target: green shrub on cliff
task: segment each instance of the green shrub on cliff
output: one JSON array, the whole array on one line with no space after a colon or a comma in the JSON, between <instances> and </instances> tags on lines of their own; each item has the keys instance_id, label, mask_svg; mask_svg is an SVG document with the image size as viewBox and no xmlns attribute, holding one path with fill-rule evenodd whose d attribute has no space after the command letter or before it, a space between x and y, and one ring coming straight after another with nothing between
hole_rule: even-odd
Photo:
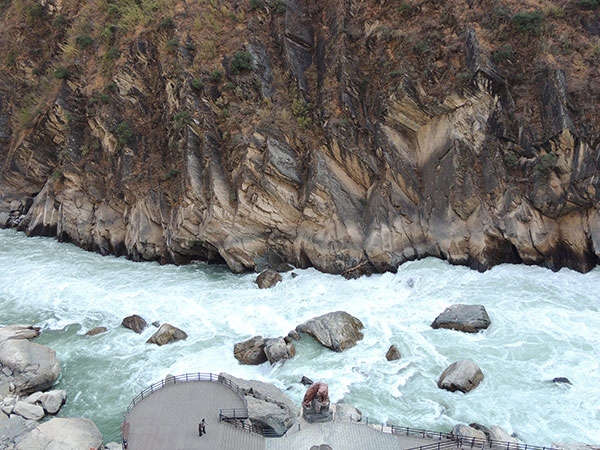
<instances>
[{"instance_id":1,"label":"green shrub on cliff","mask_svg":"<svg viewBox=\"0 0 600 450\"><path fill-rule=\"evenodd\" d=\"M586 9L590 9L590 10L598 8L600 5L600 0L580 0L578 4L580 8Z\"/></svg>"},{"instance_id":2,"label":"green shrub on cliff","mask_svg":"<svg viewBox=\"0 0 600 450\"><path fill-rule=\"evenodd\" d=\"M117 138L118 143L120 147L122 147L132 142L134 137L134 135L129 126L126 122L121 122L115 129L114 133Z\"/></svg>"},{"instance_id":3,"label":"green shrub on cliff","mask_svg":"<svg viewBox=\"0 0 600 450\"><path fill-rule=\"evenodd\" d=\"M524 32L535 31L539 31L541 25L544 19L544 16L542 12L538 10L527 12L522 12L518 13L513 16L512 21L515 26L519 31Z\"/></svg>"},{"instance_id":4,"label":"green shrub on cliff","mask_svg":"<svg viewBox=\"0 0 600 450\"><path fill-rule=\"evenodd\" d=\"M246 70L250 70L252 67L252 58L250 53L246 51L239 51L234 54L230 64L230 69L233 74L236 74L242 71Z\"/></svg>"},{"instance_id":5,"label":"green shrub on cliff","mask_svg":"<svg viewBox=\"0 0 600 450\"><path fill-rule=\"evenodd\" d=\"M55 71L52 76L57 79L65 79L69 78L70 74L70 73L69 69L63 66L59 66Z\"/></svg>"}]
</instances>

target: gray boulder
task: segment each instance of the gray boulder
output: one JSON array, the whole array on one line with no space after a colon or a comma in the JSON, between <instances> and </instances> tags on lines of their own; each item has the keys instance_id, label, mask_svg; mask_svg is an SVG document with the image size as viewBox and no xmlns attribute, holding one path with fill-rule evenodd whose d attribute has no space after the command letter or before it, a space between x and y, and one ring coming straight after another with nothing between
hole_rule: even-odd
<instances>
[{"instance_id":1,"label":"gray boulder","mask_svg":"<svg viewBox=\"0 0 600 450\"><path fill-rule=\"evenodd\" d=\"M252 425L260 429L271 430L279 435L283 435L294 423L299 415L299 410L289 398L273 385L253 380L248 381L236 378L223 372L219 377L227 378L240 387L248 403L249 419Z\"/></svg>"},{"instance_id":2,"label":"gray boulder","mask_svg":"<svg viewBox=\"0 0 600 450\"><path fill-rule=\"evenodd\" d=\"M104 447L106 450L122 450L122 445L118 443L115 442L112 442L105 444Z\"/></svg>"},{"instance_id":3,"label":"gray boulder","mask_svg":"<svg viewBox=\"0 0 600 450\"><path fill-rule=\"evenodd\" d=\"M465 332L475 333L483 329L487 329L491 322L484 305L472 305L456 304L447 308L435 319L431 325L432 328L437 329L441 328L452 329Z\"/></svg>"},{"instance_id":4,"label":"gray boulder","mask_svg":"<svg viewBox=\"0 0 600 450\"><path fill-rule=\"evenodd\" d=\"M36 391L50 389L60 374L60 366L55 351L45 346L33 343L25 339L10 339L0 342L0 364L7 367L12 370L16 393L23 394L28 394Z\"/></svg>"},{"instance_id":5,"label":"gray boulder","mask_svg":"<svg viewBox=\"0 0 600 450\"><path fill-rule=\"evenodd\" d=\"M94 328L90 330L85 333L86 336L93 336L107 332L107 328L105 327L94 327Z\"/></svg>"},{"instance_id":6,"label":"gray boulder","mask_svg":"<svg viewBox=\"0 0 600 450\"><path fill-rule=\"evenodd\" d=\"M34 421L28 420L18 415L13 414L7 419L0 422L0 444L9 444L11 445L18 441L22 440L28 433L38 425L38 423Z\"/></svg>"},{"instance_id":7,"label":"gray boulder","mask_svg":"<svg viewBox=\"0 0 600 450\"><path fill-rule=\"evenodd\" d=\"M386 354L386 357L387 361L391 361L398 360L402 357L399 351L395 345L391 345L388 350Z\"/></svg>"},{"instance_id":8,"label":"gray boulder","mask_svg":"<svg viewBox=\"0 0 600 450\"><path fill-rule=\"evenodd\" d=\"M38 337L40 333L40 328L30 326L30 325L15 324L0 328L0 342L11 339L32 339Z\"/></svg>"},{"instance_id":9,"label":"gray boulder","mask_svg":"<svg viewBox=\"0 0 600 450\"><path fill-rule=\"evenodd\" d=\"M295 348L294 344L290 341L289 343L284 340L284 338L278 337L280 338L268 339L264 340L264 352L268 360L271 364L293 358L295 355Z\"/></svg>"},{"instance_id":10,"label":"gray boulder","mask_svg":"<svg viewBox=\"0 0 600 450\"><path fill-rule=\"evenodd\" d=\"M135 315L128 316L123 319L122 324L124 327L129 329L139 334L147 327L147 323L141 316L133 314Z\"/></svg>"},{"instance_id":11,"label":"gray boulder","mask_svg":"<svg viewBox=\"0 0 600 450\"><path fill-rule=\"evenodd\" d=\"M335 415L336 419L342 419L356 421L360 421L362 418L362 412L353 406L345 403L340 402L335 404Z\"/></svg>"},{"instance_id":12,"label":"gray boulder","mask_svg":"<svg viewBox=\"0 0 600 450\"><path fill-rule=\"evenodd\" d=\"M176 341L181 340L185 340L188 336L184 331L167 323L165 323L160 326L160 328L145 342L155 344L160 346Z\"/></svg>"},{"instance_id":13,"label":"gray boulder","mask_svg":"<svg viewBox=\"0 0 600 450\"><path fill-rule=\"evenodd\" d=\"M498 426L492 426L489 428L490 432L488 438L492 441L498 441L505 442L518 443L518 440L502 428Z\"/></svg>"},{"instance_id":14,"label":"gray boulder","mask_svg":"<svg viewBox=\"0 0 600 450\"><path fill-rule=\"evenodd\" d=\"M485 433L472 427L465 424L458 424L454 426L450 434L454 437L459 438L471 438L479 439L487 441L487 437Z\"/></svg>"},{"instance_id":15,"label":"gray boulder","mask_svg":"<svg viewBox=\"0 0 600 450\"><path fill-rule=\"evenodd\" d=\"M16 446L16 450L86 450L92 448L97 448L101 446L103 440L102 435L94 423L90 419L74 418L55 418L40 425L28 433L26 437Z\"/></svg>"},{"instance_id":16,"label":"gray boulder","mask_svg":"<svg viewBox=\"0 0 600 450\"><path fill-rule=\"evenodd\" d=\"M28 403L24 401L17 401L14 407L13 412L14 414L18 414L26 419L33 420L39 420L43 418L45 414L43 408L40 406Z\"/></svg>"},{"instance_id":17,"label":"gray boulder","mask_svg":"<svg viewBox=\"0 0 600 450\"><path fill-rule=\"evenodd\" d=\"M305 333L310 335L323 345L335 351L340 352L353 346L364 337L361 331L364 327L360 320L343 311L336 311L311 319L296 327L296 331Z\"/></svg>"},{"instance_id":18,"label":"gray boulder","mask_svg":"<svg viewBox=\"0 0 600 450\"><path fill-rule=\"evenodd\" d=\"M12 413L17 400L17 397L11 396L7 396L2 400L1 407L2 411L7 415L13 414Z\"/></svg>"},{"instance_id":19,"label":"gray boulder","mask_svg":"<svg viewBox=\"0 0 600 450\"><path fill-rule=\"evenodd\" d=\"M256 283L260 289L264 289L273 287L278 283L282 281L282 276L276 271L271 269L267 269L260 274L256 279Z\"/></svg>"},{"instance_id":20,"label":"gray boulder","mask_svg":"<svg viewBox=\"0 0 600 450\"><path fill-rule=\"evenodd\" d=\"M67 394L66 390L52 390L41 395L37 402L44 410L48 414L56 414L66 402Z\"/></svg>"},{"instance_id":21,"label":"gray boulder","mask_svg":"<svg viewBox=\"0 0 600 450\"><path fill-rule=\"evenodd\" d=\"M234 344L234 356L242 365L259 365L267 361L267 357L264 350L265 346L265 341L262 336L255 336L247 340Z\"/></svg>"},{"instance_id":22,"label":"gray boulder","mask_svg":"<svg viewBox=\"0 0 600 450\"><path fill-rule=\"evenodd\" d=\"M480 369L473 361L467 360L461 360L451 364L441 375L437 384L439 388L454 392L458 390L464 393L468 392L476 388L483 379L484 376Z\"/></svg>"},{"instance_id":23,"label":"gray boulder","mask_svg":"<svg viewBox=\"0 0 600 450\"><path fill-rule=\"evenodd\" d=\"M320 445L315 445L310 448L310 450L333 450L332 447L326 444L322 444Z\"/></svg>"}]
</instances>

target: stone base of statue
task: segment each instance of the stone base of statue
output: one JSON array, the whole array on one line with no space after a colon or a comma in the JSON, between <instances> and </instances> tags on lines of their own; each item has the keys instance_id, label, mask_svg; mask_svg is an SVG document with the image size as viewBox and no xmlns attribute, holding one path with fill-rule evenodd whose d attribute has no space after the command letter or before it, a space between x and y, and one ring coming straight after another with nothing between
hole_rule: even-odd
<instances>
[{"instance_id":1,"label":"stone base of statue","mask_svg":"<svg viewBox=\"0 0 600 450\"><path fill-rule=\"evenodd\" d=\"M302 403L302 411L303 417L307 422L312 423L320 423L332 421L333 417L332 413L329 409L329 401L325 404L320 403L317 399L312 399L310 406L306 406L306 404Z\"/></svg>"}]
</instances>

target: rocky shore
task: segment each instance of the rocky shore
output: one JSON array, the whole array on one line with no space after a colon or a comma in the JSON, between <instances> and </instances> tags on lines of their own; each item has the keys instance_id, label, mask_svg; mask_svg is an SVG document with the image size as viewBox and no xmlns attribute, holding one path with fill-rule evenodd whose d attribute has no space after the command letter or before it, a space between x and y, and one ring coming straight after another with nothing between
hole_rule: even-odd
<instances>
[{"instance_id":1,"label":"rocky shore","mask_svg":"<svg viewBox=\"0 0 600 450\"><path fill-rule=\"evenodd\" d=\"M60 365L53 350L31 341L40 335L39 329L26 325L10 325L0 329L0 450L45 450L53 448L64 450L113 450L121 448L120 444L111 443L104 446L102 434L91 420L82 418L50 418L58 413L67 400L67 392L63 390L51 390L60 373Z\"/></svg>"}]
</instances>

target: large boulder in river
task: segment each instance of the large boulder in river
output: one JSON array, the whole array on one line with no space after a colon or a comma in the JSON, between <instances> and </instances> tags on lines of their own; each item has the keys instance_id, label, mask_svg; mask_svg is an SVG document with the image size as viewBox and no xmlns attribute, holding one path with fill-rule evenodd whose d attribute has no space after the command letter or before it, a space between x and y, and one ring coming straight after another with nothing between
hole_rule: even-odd
<instances>
[{"instance_id":1,"label":"large boulder in river","mask_svg":"<svg viewBox=\"0 0 600 450\"><path fill-rule=\"evenodd\" d=\"M135 314L130 316L125 317L122 321L122 325L127 328L139 334L147 327L147 322L140 316Z\"/></svg>"},{"instance_id":2,"label":"large boulder in river","mask_svg":"<svg viewBox=\"0 0 600 450\"><path fill-rule=\"evenodd\" d=\"M437 329L441 328L452 329L465 332L475 333L483 329L487 329L491 322L484 305L473 305L455 304L447 308L435 319L431 325L432 328Z\"/></svg>"},{"instance_id":3,"label":"large boulder in river","mask_svg":"<svg viewBox=\"0 0 600 450\"><path fill-rule=\"evenodd\" d=\"M340 352L353 346L364 337L361 331L364 327L360 320L343 311L336 311L311 319L296 327L296 331L305 333L311 335L321 344L335 351Z\"/></svg>"},{"instance_id":4,"label":"large boulder in river","mask_svg":"<svg viewBox=\"0 0 600 450\"><path fill-rule=\"evenodd\" d=\"M33 327L29 325L15 324L0 328L0 342L11 339L32 339L38 337L40 333L40 328L36 327Z\"/></svg>"},{"instance_id":5,"label":"large boulder in river","mask_svg":"<svg viewBox=\"0 0 600 450\"><path fill-rule=\"evenodd\" d=\"M264 352L267 358L271 364L293 358L295 355L295 347L292 341L287 342L284 338L277 338L265 339Z\"/></svg>"},{"instance_id":6,"label":"large boulder in river","mask_svg":"<svg viewBox=\"0 0 600 450\"><path fill-rule=\"evenodd\" d=\"M90 419L76 418L55 418L40 425L36 428L28 433L25 438L16 446L16 450L86 450L91 448L96 449L102 444L103 439L102 435L94 423Z\"/></svg>"},{"instance_id":7,"label":"large boulder in river","mask_svg":"<svg viewBox=\"0 0 600 450\"><path fill-rule=\"evenodd\" d=\"M249 419L254 427L261 429L272 431L278 435L283 435L294 423L299 415L299 410L290 399L283 394L279 389L270 384L253 380L249 381L237 378L223 372L219 377L228 378L240 388L244 395L248 403Z\"/></svg>"},{"instance_id":8,"label":"large boulder in river","mask_svg":"<svg viewBox=\"0 0 600 450\"><path fill-rule=\"evenodd\" d=\"M183 340L187 338L188 336L184 331L167 323L165 323L160 326L160 328L145 342L155 344L161 346L174 341Z\"/></svg>"},{"instance_id":9,"label":"large boulder in river","mask_svg":"<svg viewBox=\"0 0 600 450\"><path fill-rule=\"evenodd\" d=\"M5 367L9 368L12 372L12 380L15 386L15 392L19 394L26 394L41 390L50 389L60 374L60 366L55 351L45 346L31 342L25 339L10 339L0 342L0 364Z\"/></svg>"},{"instance_id":10,"label":"large boulder in river","mask_svg":"<svg viewBox=\"0 0 600 450\"><path fill-rule=\"evenodd\" d=\"M256 279L256 283L260 289L264 289L273 287L278 283L282 281L282 276L276 271L271 269L267 269L260 274Z\"/></svg>"},{"instance_id":11,"label":"large boulder in river","mask_svg":"<svg viewBox=\"0 0 600 450\"><path fill-rule=\"evenodd\" d=\"M264 350L265 344L265 339L261 336L255 336L247 340L234 344L234 356L242 365L260 365L267 361L267 357Z\"/></svg>"},{"instance_id":12,"label":"large boulder in river","mask_svg":"<svg viewBox=\"0 0 600 450\"><path fill-rule=\"evenodd\" d=\"M461 360L451 364L441 375L437 383L438 387L452 392L459 391L466 393L476 388L483 379L484 375L478 366L472 360Z\"/></svg>"}]
</instances>

